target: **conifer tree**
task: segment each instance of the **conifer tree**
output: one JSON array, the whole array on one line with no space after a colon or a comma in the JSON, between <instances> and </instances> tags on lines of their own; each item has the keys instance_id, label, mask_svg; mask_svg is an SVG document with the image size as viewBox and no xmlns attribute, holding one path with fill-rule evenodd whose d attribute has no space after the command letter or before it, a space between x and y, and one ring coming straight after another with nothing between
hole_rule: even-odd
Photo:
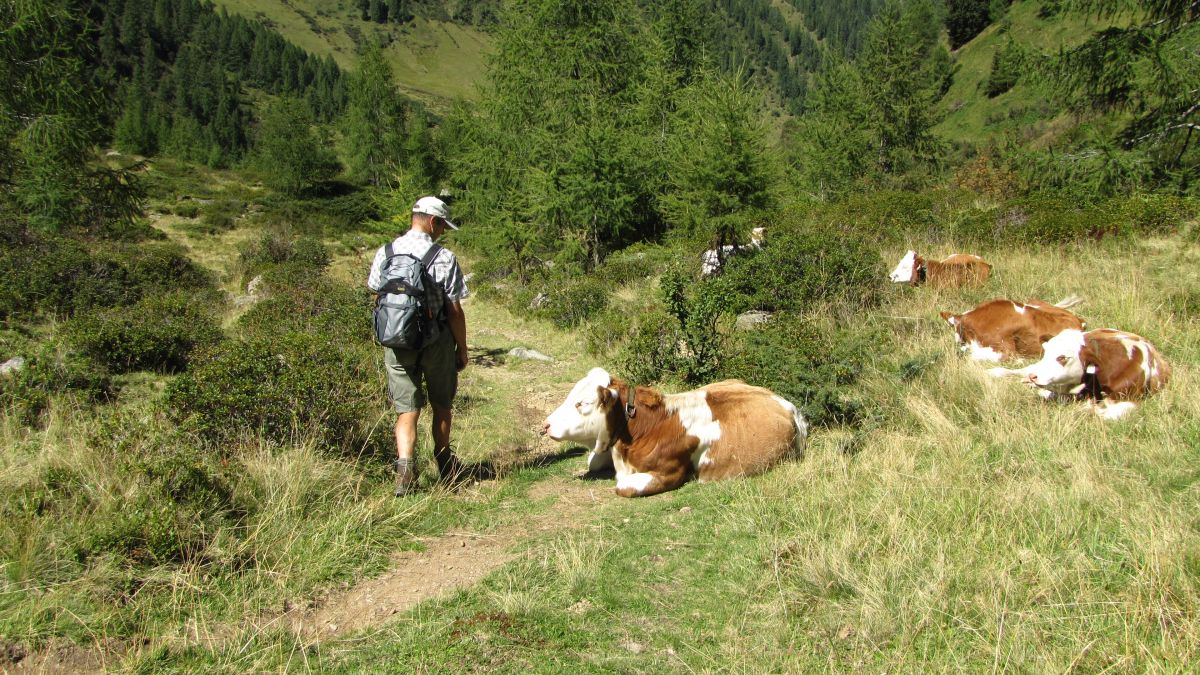
<instances>
[{"instance_id":1,"label":"conifer tree","mask_svg":"<svg viewBox=\"0 0 1200 675\"><path fill-rule=\"evenodd\" d=\"M290 195L298 195L334 177L340 169L327 138L315 129L311 113L303 102L292 98L282 97L266 107L256 135L255 161L267 185Z\"/></svg>"},{"instance_id":2,"label":"conifer tree","mask_svg":"<svg viewBox=\"0 0 1200 675\"><path fill-rule=\"evenodd\" d=\"M78 18L80 10L34 0L13 0L0 4L0 85L0 198L13 198L38 228L53 230L76 226L103 228L129 221L140 212L140 196L131 173L107 170L90 162L97 141L103 136L106 95L88 67L89 45L84 39L84 27Z\"/></svg>"},{"instance_id":3,"label":"conifer tree","mask_svg":"<svg viewBox=\"0 0 1200 675\"><path fill-rule=\"evenodd\" d=\"M408 107L396 89L391 70L378 44L373 42L367 49L360 60L358 72L352 76L348 88L347 107L341 122L343 141L343 152L351 178L374 186L382 186L395 170L404 163Z\"/></svg>"}]
</instances>

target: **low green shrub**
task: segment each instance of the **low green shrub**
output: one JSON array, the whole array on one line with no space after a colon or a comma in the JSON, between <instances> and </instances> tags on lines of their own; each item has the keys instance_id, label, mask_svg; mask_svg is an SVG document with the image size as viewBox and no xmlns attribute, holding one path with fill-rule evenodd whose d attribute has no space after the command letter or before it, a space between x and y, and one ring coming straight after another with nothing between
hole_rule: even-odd
<instances>
[{"instance_id":1,"label":"low green shrub","mask_svg":"<svg viewBox=\"0 0 1200 675\"><path fill-rule=\"evenodd\" d=\"M729 260L720 275L699 282L691 295L718 303L724 311L738 313L753 309L772 311L804 312L817 303L832 300L855 306L868 306L878 301L883 288L882 259L876 249L855 238L849 238L833 230L804 225L799 228L772 233L761 251L744 253Z\"/></svg>"},{"instance_id":2,"label":"low green shrub","mask_svg":"<svg viewBox=\"0 0 1200 675\"><path fill-rule=\"evenodd\" d=\"M562 329L576 326L600 312L608 305L610 293L614 286L599 275L576 275L565 273L547 274L512 295L509 304L511 310L518 314L528 314L549 320Z\"/></svg>"},{"instance_id":3,"label":"low green shrub","mask_svg":"<svg viewBox=\"0 0 1200 675\"><path fill-rule=\"evenodd\" d=\"M210 453L173 439L169 442L141 448L137 454L119 456L117 472L132 479L133 483L107 511L99 514L93 527L78 546L85 557L114 552L141 566L198 561L218 530L235 526L247 511L235 498L231 470Z\"/></svg>"},{"instance_id":4,"label":"low green shrub","mask_svg":"<svg viewBox=\"0 0 1200 675\"><path fill-rule=\"evenodd\" d=\"M267 231L258 239L244 246L240 252L239 260L245 276L253 276L273 266L286 264L294 266L295 271L307 270L307 274L314 276L319 275L331 263L331 257L325 246L318 240L308 236L294 237L284 231Z\"/></svg>"},{"instance_id":5,"label":"low green shrub","mask_svg":"<svg viewBox=\"0 0 1200 675\"><path fill-rule=\"evenodd\" d=\"M176 294L148 296L129 308L103 310L77 317L65 326L67 340L96 361L117 373L147 370L168 373L179 372L187 368L190 356L197 348L214 344L224 336L210 306L197 295Z\"/></svg>"},{"instance_id":6,"label":"low green shrub","mask_svg":"<svg viewBox=\"0 0 1200 675\"><path fill-rule=\"evenodd\" d=\"M179 202L173 207L172 212L177 216L187 218L195 218L199 215L200 207L195 201L189 200Z\"/></svg>"},{"instance_id":7,"label":"low green shrub","mask_svg":"<svg viewBox=\"0 0 1200 675\"><path fill-rule=\"evenodd\" d=\"M25 424L34 425L49 405L52 397L61 394L73 396L89 404L107 401L113 397L115 390L109 372L104 368L79 353L51 341L22 356L26 359L23 369L0 377L0 407L11 409Z\"/></svg>"},{"instance_id":8,"label":"low green shrub","mask_svg":"<svg viewBox=\"0 0 1200 675\"><path fill-rule=\"evenodd\" d=\"M223 342L201 351L191 368L169 384L164 400L166 412L181 428L205 440L217 442L248 432L256 433L274 441L287 442L301 435L315 437L328 448L339 448L348 453L356 451L361 440L359 424L378 403L381 396L376 350L359 348L330 340L329 336L292 332Z\"/></svg>"},{"instance_id":9,"label":"low green shrub","mask_svg":"<svg viewBox=\"0 0 1200 675\"><path fill-rule=\"evenodd\" d=\"M366 222L379 219L382 215L371 193L366 190L350 190L342 194L320 197L291 197L278 193L262 198L263 211L259 219L267 225L283 227L312 236L324 237L358 229Z\"/></svg>"},{"instance_id":10,"label":"low green shrub","mask_svg":"<svg viewBox=\"0 0 1200 675\"><path fill-rule=\"evenodd\" d=\"M271 290L270 297L259 302L240 318L238 323L244 334L266 338L291 332L301 332L320 335L344 345L369 345L372 338L371 296L364 291L317 273L305 265L286 264L273 267L264 274L264 281Z\"/></svg>"},{"instance_id":11,"label":"low green shrub","mask_svg":"<svg viewBox=\"0 0 1200 675\"><path fill-rule=\"evenodd\" d=\"M213 286L211 275L190 260L181 246L164 242L145 242L138 244L103 244L79 241L62 237L48 237L27 240L22 245L0 249L0 318L41 312L68 317L86 310L132 304L144 296L179 289L197 289Z\"/></svg>"},{"instance_id":12,"label":"low green shrub","mask_svg":"<svg viewBox=\"0 0 1200 675\"><path fill-rule=\"evenodd\" d=\"M236 218L242 215L246 208L246 202L236 199L215 199L205 204L199 208L201 222L213 233L230 230L234 227Z\"/></svg>"},{"instance_id":13,"label":"low green shrub","mask_svg":"<svg viewBox=\"0 0 1200 675\"><path fill-rule=\"evenodd\" d=\"M737 333L733 338L718 375L723 378L737 378L754 385L768 388L799 407L810 424L825 426L836 424L854 425L860 422L865 411L864 402L855 396L852 386L881 339L864 332L823 328L810 321L795 317L782 317L756 329Z\"/></svg>"}]
</instances>

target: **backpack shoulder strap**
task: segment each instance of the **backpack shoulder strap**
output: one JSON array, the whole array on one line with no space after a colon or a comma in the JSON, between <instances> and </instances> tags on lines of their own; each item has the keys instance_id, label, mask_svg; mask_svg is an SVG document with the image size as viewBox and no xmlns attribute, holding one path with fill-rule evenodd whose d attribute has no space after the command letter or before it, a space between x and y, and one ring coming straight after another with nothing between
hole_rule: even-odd
<instances>
[{"instance_id":1,"label":"backpack shoulder strap","mask_svg":"<svg viewBox=\"0 0 1200 675\"><path fill-rule=\"evenodd\" d=\"M443 247L438 244L434 243L423 257L421 261L423 269L427 270L436 258L439 253L443 250Z\"/></svg>"},{"instance_id":2,"label":"backpack shoulder strap","mask_svg":"<svg viewBox=\"0 0 1200 675\"><path fill-rule=\"evenodd\" d=\"M385 246L385 265L388 260L395 256L394 249L394 241L389 241Z\"/></svg>"}]
</instances>

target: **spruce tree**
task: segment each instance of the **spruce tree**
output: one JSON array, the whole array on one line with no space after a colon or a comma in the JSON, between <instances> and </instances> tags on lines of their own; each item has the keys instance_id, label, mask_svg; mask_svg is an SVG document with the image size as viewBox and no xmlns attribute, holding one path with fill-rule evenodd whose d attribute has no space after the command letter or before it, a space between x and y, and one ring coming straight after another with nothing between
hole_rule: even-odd
<instances>
[{"instance_id":1,"label":"spruce tree","mask_svg":"<svg viewBox=\"0 0 1200 675\"><path fill-rule=\"evenodd\" d=\"M351 179L374 186L384 185L393 172L404 164L408 106L396 89L391 70L378 44L372 43L360 59L358 72L351 77L348 88L347 107L341 122L343 152Z\"/></svg>"},{"instance_id":2,"label":"spruce tree","mask_svg":"<svg viewBox=\"0 0 1200 675\"><path fill-rule=\"evenodd\" d=\"M311 113L303 102L297 99L282 97L267 106L257 131L254 149L254 160L266 185L290 195L299 195L334 177L340 168L327 139L315 128Z\"/></svg>"}]
</instances>

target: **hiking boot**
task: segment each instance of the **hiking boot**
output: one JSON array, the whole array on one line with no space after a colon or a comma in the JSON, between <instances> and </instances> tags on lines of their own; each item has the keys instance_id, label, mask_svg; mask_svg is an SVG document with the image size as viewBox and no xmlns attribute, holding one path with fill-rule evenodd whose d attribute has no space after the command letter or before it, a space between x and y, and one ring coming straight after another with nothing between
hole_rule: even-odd
<instances>
[{"instance_id":1,"label":"hiking boot","mask_svg":"<svg viewBox=\"0 0 1200 675\"><path fill-rule=\"evenodd\" d=\"M451 485L462 482L470 477L451 447L434 449L434 458L438 468L440 483Z\"/></svg>"},{"instance_id":2,"label":"hiking boot","mask_svg":"<svg viewBox=\"0 0 1200 675\"><path fill-rule=\"evenodd\" d=\"M395 463L396 472L395 483L395 496L402 497L410 493L414 487L417 477L417 466L413 459L410 458L406 459L397 459Z\"/></svg>"}]
</instances>

